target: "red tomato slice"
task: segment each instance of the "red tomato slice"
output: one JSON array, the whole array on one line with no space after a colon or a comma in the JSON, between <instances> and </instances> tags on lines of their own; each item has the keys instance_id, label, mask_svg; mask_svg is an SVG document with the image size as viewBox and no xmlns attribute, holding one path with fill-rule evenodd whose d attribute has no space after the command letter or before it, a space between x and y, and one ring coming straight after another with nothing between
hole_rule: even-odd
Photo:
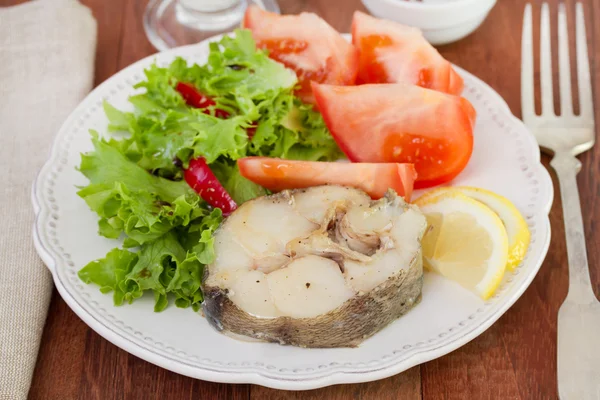
<instances>
[{"instance_id":1,"label":"red tomato slice","mask_svg":"<svg viewBox=\"0 0 600 400\"><path fill-rule=\"evenodd\" d=\"M298 161L264 157L247 157L238 160L238 165L242 176L272 191L302 188L327 184L333 184L358 188L364 191L375 199L383 197L389 188L394 189L398 195L402 196L409 202L412 194L416 173L413 164L383 163L379 164L363 163L323 162Z\"/></svg>"},{"instance_id":2,"label":"red tomato slice","mask_svg":"<svg viewBox=\"0 0 600 400\"><path fill-rule=\"evenodd\" d=\"M422 35L419 29L408 27L392 21L375 18L358 11L354 13L352 28L352 40L359 53L359 65L358 82L363 83L408 83L451 94L459 95L463 89L463 80L454 70L451 64L441 56L435 48L430 45Z\"/></svg>"},{"instance_id":3,"label":"red tomato slice","mask_svg":"<svg viewBox=\"0 0 600 400\"><path fill-rule=\"evenodd\" d=\"M296 72L301 87L297 92L304 102L315 103L310 86L310 81L339 85L351 85L355 83L358 67L358 63L356 51L339 33L314 13L302 13L298 15L280 15L268 12L255 5L250 5L247 10L243 22L244 27L251 30L259 48L268 49L270 57Z\"/></svg>"},{"instance_id":4,"label":"red tomato slice","mask_svg":"<svg viewBox=\"0 0 600 400\"><path fill-rule=\"evenodd\" d=\"M347 87L313 84L313 90L319 108L329 129L337 143L352 162L414 163L418 176L415 188L431 187L451 180L463 170L471 155L473 147L473 127L475 119L475 110L466 99L410 85L398 84L375 84Z\"/></svg>"}]
</instances>

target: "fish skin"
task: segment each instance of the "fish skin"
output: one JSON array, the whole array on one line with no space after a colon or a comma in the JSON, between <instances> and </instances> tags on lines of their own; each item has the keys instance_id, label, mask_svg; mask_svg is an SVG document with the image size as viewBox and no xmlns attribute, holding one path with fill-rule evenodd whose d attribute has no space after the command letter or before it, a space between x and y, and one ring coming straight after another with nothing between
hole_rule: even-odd
<instances>
[{"instance_id":1,"label":"fish skin","mask_svg":"<svg viewBox=\"0 0 600 400\"><path fill-rule=\"evenodd\" d=\"M390 278L369 292L356 295L337 308L325 314L312 318L294 318L285 316L273 318L256 318L237 307L227 296L226 290L215 286L205 288L205 297L203 305L204 314L211 325L220 331L228 331L266 341L287 345L311 348L355 347L406 313L420 302L423 283L423 271L421 250L419 250L407 269Z\"/></svg>"}]
</instances>

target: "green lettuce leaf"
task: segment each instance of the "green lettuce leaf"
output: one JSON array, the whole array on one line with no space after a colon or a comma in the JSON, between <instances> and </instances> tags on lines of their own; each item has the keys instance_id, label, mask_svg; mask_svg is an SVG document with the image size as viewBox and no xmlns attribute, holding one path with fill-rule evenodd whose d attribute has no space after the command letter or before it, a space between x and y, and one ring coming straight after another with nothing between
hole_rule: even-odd
<instances>
[{"instance_id":1,"label":"green lettuce leaf","mask_svg":"<svg viewBox=\"0 0 600 400\"><path fill-rule=\"evenodd\" d=\"M240 94L253 99L268 99L283 89L293 89L297 82L297 78L294 72L286 68L281 64L270 59L265 51L257 50L255 42L249 30L236 30L235 36L224 36L219 43L210 43L210 53L207 64L201 68L201 78L193 82L205 93L214 97Z\"/></svg>"},{"instance_id":2,"label":"green lettuce leaf","mask_svg":"<svg viewBox=\"0 0 600 400\"><path fill-rule=\"evenodd\" d=\"M155 240L175 227L189 225L191 221L206 214L206 209L200 206L201 199L184 181L176 182L154 176L130 160L110 144L118 144L118 141L106 142L95 136L91 139L96 151L82 155L80 170L90 181L89 185L79 190L78 195L84 199L90 208L100 216L99 225L99 234L109 238L117 238L124 232L128 237L127 246L134 246Z\"/></svg>"},{"instance_id":3,"label":"green lettuce leaf","mask_svg":"<svg viewBox=\"0 0 600 400\"><path fill-rule=\"evenodd\" d=\"M129 132L130 136L123 141L121 151L140 166L156 175L174 180L182 179L182 166L186 166L190 159L202 156L210 164L223 157L233 161L245 156L254 155L311 160L331 160L339 157L341 153L326 127L320 114L294 96L293 90L298 80L292 71L269 58L264 51L257 49L249 30L237 30L234 37L224 36L219 43L211 43L208 61L205 65L188 65L184 59L177 58L167 67L150 66L145 72L146 80L137 84L137 88L144 88L146 92L130 97L136 111L130 113L122 112L106 103L104 107L110 122L109 130ZM217 104L209 107L212 114L216 108L228 111L230 118L220 119L187 105L175 88L179 81L194 84L199 91L211 97ZM247 129L251 126L257 126L256 134L249 140Z\"/></svg>"},{"instance_id":4,"label":"green lettuce leaf","mask_svg":"<svg viewBox=\"0 0 600 400\"><path fill-rule=\"evenodd\" d=\"M90 262L79 271L78 275L84 282L97 284L103 293L113 292L114 305L121 305L125 302L131 303L148 291L153 292L155 300L155 311L161 311L168 306L168 295L172 294L178 307L192 307L197 311L202 301L201 283L204 265L214 261L213 239L212 235L222 220L220 210L215 210L205 218L196 222L184 231L172 231L149 243L144 244L134 252L124 249L115 248L109 252L105 258ZM192 248L186 248L185 243L189 244L188 236L197 238ZM180 236L185 236L187 240L180 241Z\"/></svg>"},{"instance_id":5,"label":"green lettuce leaf","mask_svg":"<svg viewBox=\"0 0 600 400\"><path fill-rule=\"evenodd\" d=\"M257 49L249 30L239 30L211 45L208 61L205 65L189 64L179 57L166 67L153 65L146 69L144 80L135 85L142 92L129 98L133 111L122 111L105 102L104 109L111 138L105 141L92 131L93 151L82 155L79 170L90 182L77 192L98 216L99 233L108 238L124 238L122 248L114 248L104 258L91 262L78 273L83 282L97 284L104 293L112 291L115 304L130 303L147 292L153 292L156 311L162 311L173 299L176 306L197 309L202 301L201 282L203 267L214 260L214 232L222 221L221 209L211 209L183 180L183 173L191 158L204 157L221 183L238 204L269 193L265 189L241 176L235 160L247 156L263 156L310 160L333 160L342 156L320 114L299 100L293 93L298 81L293 71L270 59L265 51ZM189 107L176 89L178 82L192 84L216 103L205 110ZM217 109L226 111L230 117L222 119L214 116Z\"/></svg>"},{"instance_id":6,"label":"green lettuce leaf","mask_svg":"<svg viewBox=\"0 0 600 400\"><path fill-rule=\"evenodd\" d=\"M127 250L116 248L108 253L105 258L97 260L91 262L81 269L78 273L79 278L87 284L93 283L99 286L102 293L114 292L113 297L115 305L122 305L124 297L124 292L119 288L118 283L122 282L132 269L138 259L138 255Z\"/></svg>"},{"instance_id":7,"label":"green lettuce leaf","mask_svg":"<svg viewBox=\"0 0 600 400\"><path fill-rule=\"evenodd\" d=\"M268 194L268 191L259 185L245 178L241 175L237 164L229 164L224 161L220 161L211 165L211 169L217 178L221 183L232 198L237 204L241 204L249 200Z\"/></svg>"},{"instance_id":8,"label":"green lettuce leaf","mask_svg":"<svg viewBox=\"0 0 600 400\"><path fill-rule=\"evenodd\" d=\"M139 151L140 157L137 162L143 168L163 177L176 180L182 179L182 166L186 166L190 159L203 156L209 164L221 156L237 159L246 155L248 137L245 129L248 124L243 116L237 116L227 119L220 119L203 113L199 110L189 108L184 112L159 108L152 111L138 117L130 122L129 129Z\"/></svg>"}]
</instances>

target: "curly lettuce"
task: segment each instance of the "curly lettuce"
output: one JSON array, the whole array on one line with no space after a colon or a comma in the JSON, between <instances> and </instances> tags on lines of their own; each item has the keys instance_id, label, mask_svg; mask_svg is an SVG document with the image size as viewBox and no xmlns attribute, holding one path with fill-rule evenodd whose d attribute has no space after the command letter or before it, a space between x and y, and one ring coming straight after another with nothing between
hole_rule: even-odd
<instances>
[{"instance_id":1,"label":"curly lettuce","mask_svg":"<svg viewBox=\"0 0 600 400\"><path fill-rule=\"evenodd\" d=\"M187 232L170 231L153 241L143 244L137 252L116 248L110 251L105 258L93 261L81 269L78 274L84 282L97 284L103 293L113 292L114 305L121 305L125 302L130 303L142 296L145 291L151 291L154 295L155 303L154 310L158 312L164 310L168 304L168 295L172 295L176 306L184 308L191 307L197 312L202 301L201 283L204 265L213 261L214 255L212 234L221 221L220 210L215 210L198 225L190 225L191 233L201 232L192 249L186 249L179 237Z\"/></svg>"},{"instance_id":2,"label":"curly lettuce","mask_svg":"<svg viewBox=\"0 0 600 400\"><path fill-rule=\"evenodd\" d=\"M297 79L295 73L269 57L265 51L257 49L249 30L237 30L234 36L226 36L211 45L207 63L189 65L183 58L177 58L168 66L152 65L145 70L145 79L134 86L143 92L128 98L133 111L122 111L105 102L104 107L110 134L104 139L92 131L93 151L82 155L79 171L90 181L88 185L79 189L78 194L98 216L98 232L104 237L123 240L122 247L113 249L103 258L91 262L80 270L79 276L84 282L98 285L103 293L112 292L115 305L131 303L148 291L154 294L156 312L165 309L172 298L176 306L198 308L202 301L201 281L204 267L214 260L213 233L222 220L220 209L212 210L183 180L184 171L191 159L203 157L226 190L238 204L269 193L265 189L241 176L235 160L247 156L264 156L308 160L333 160L342 156L320 114L294 96ZM192 85L215 103L204 109L191 108L177 90L178 82ZM225 111L229 116L218 118L216 110Z\"/></svg>"}]
</instances>

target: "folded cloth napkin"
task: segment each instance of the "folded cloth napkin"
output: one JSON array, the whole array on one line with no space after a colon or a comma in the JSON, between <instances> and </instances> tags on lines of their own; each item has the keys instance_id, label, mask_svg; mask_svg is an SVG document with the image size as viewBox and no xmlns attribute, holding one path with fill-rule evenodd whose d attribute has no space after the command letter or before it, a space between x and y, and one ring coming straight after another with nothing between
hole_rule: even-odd
<instances>
[{"instance_id":1,"label":"folded cloth napkin","mask_svg":"<svg viewBox=\"0 0 600 400\"><path fill-rule=\"evenodd\" d=\"M39 0L12 7L0 8L0 187L4 191L0 201L0 399L25 399L28 394L52 290L52 278L37 255L32 242L32 227L34 218L30 197L32 182L46 159L54 137L62 122L92 87L96 38L96 23L89 9L74 0Z\"/></svg>"}]
</instances>

